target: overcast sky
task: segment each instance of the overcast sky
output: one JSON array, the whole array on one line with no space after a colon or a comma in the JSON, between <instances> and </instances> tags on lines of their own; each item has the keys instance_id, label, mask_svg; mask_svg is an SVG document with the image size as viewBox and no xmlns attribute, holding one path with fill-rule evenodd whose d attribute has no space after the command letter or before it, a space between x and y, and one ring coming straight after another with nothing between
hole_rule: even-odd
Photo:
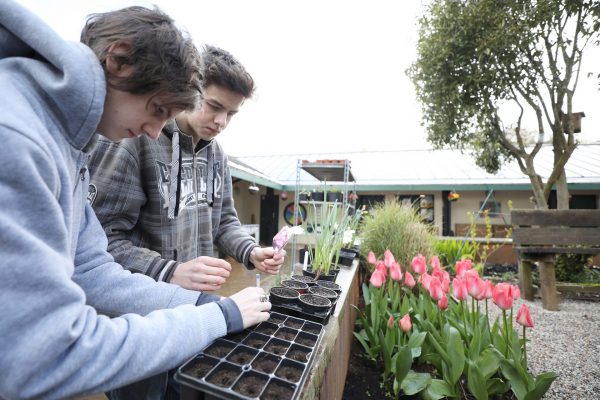
<instances>
[{"instance_id":1,"label":"overcast sky","mask_svg":"<svg viewBox=\"0 0 600 400\"><path fill-rule=\"evenodd\" d=\"M230 155L239 156L284 153L385 150L428 147L413 86L404 72L416 58L417 20L422 11L422 0L381 0L367 1L345 0L230 0L208 1L156 0L152 2L105 0L18 0L34 11L65 38L77 41L86 15L134 4L156 4L170 15L191 34L197 45L209 43L226 49L239 59L253 76L258 86L256 98L246 103L227 128L218 138ZM588 141L600 140L600 95L596 79L587 77L586 71L581 74L574 111L586 111L581 139ZM588 65L598 71L600 62L599 51L595 49L588 59Z\"/></svg>"}]
</instances>

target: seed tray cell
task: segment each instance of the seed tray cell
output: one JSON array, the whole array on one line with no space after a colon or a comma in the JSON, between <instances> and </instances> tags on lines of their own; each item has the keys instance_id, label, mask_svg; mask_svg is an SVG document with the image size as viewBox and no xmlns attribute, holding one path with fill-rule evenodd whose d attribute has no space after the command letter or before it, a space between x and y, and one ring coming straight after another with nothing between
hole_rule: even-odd
<instances>
[{"instance_id":1,"label":"seed tray cell","mask_svg":"<svg viewBox=\"0 0 600 400\"><path fill-rule=\"evenodd\" d=\"M269 399L292 400L297 398L307 376L319 343L323 326L319 323L271 311L270 319L256 326L239 333L216 340L202 352L180 367L175 376L176 380L182 384L182 400L197 397L198 392L202 392L204 400L212 399L243 400L265 400Z\"/></svg>"}]
</instances>

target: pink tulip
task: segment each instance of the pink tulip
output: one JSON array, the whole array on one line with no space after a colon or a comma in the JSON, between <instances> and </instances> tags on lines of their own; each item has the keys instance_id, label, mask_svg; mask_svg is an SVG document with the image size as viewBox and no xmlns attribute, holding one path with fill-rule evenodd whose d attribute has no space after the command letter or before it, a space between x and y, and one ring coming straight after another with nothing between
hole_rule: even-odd
<instances>
[{"instance_id":1,"label":"pink tulip","mask_svg":"<svg viewBox=\"0 0 600 400\"><path fill-rule=\"evenodd\" d=\"M425 273L421 275L418 279L418 281L425 290L429 291L430 283L430 282L432 278L426 271Z\"/></svg>"},{"instance_id":2,"label":"pink tulip","mask_svg":"<svg viewBox=\"0 0 600 400\"><path fill-rule=\"evenodd\" d=\"M485 283L481 279L478 274L476 270L467 270L465 273L465 280L468 292L470 296L477 300L482 300L485 296Z\"/></svg>"},{"instance_id":3,"label":"pink tulip","mask_svg":"<svg viewBox=\"0 0 600 400\"><path fill-rule=\"evenodd\" d=\"M523 326L533 328L534 324L529 310L526 304L523 304L520 308L517 313L516 318L517 323L518 323Z\"/></svg>"},{"instance_id":4,"label":"pink tulip","mask_svg":"<svg viewBox=\"0 0 600 400\"><path fill-rule=\"evenodd\" d=\"M439 269L441 268L441 264L438 256L433 256L430 261L430 265L431 265L433 270L437 269L435 268Z\"/></svg>"},{"instance_id":5,"label":"pink tulip","mask_svg":"<svg viewBox=\"0 0 600 400\"><path fill-rule=\"evenodd\" d=\"M390 317L388 321L388 327L391 329L393 329L395 323L393 315L390 315Z\"/></svg>"},{"instance_id":6,"label":"pink tulip","mask_svg":"<svg viewBox=\"0 0 600 400\"><path fill-rule=\"evenodd\" d=\"M414 272L418 274L422 274L426 272L427 269L426 264L426 260L424 256L420 254L419 254L413 258L412 261L411 265Z\"/></svg>"},{"instance_id":7,"label":"pink tulip","mask_svg":"<svg viewBox=\"0 0 600 400\"><path fill-rule=\"evenodd\" d=\"M453 279L452 284L453 293L454 297L460 301L464 301L468 298L468 294L467 289L465 282L461 279L457 277Z\"/></svg>"},{"instance_id":8,"label":"pink tulip","mask_svg":"<svg viewBox=\"0 0 600 400\"><path fill-rule=\"evenodd\" d=\"M439 279L435 277L431 277L429 285L429 293L432 299L437 301L441 299L444 295L444 293L442 289L441 283Z\"/></svg>"},{"instance_id":9,"label":"pink tulip","mask_svg":"<svg viewBox=\"0 0 600 400\"><path fill-rule=\"evenodd\" d=\"M447 293L449 292L450 280L450 276L448 272L444 270L443 275L441 280L442 286L442 290L445 292L443 293Z\"/></svg>"},{"instance_id":10,"label":"pink tulip","mask_svg":"<svg viewBox=\"0 0 600 400\"><path fill-rule=\"evenodd\" d=\"M402 274L401 269L399 263L398 263L394 261L391 266L390 269L390 276L392 280L397 281L401 281L402 277Z\"/></svg>"},{"instance_id":11,"label":"pink tulip","mask_svg":"<svg viewBox=\"0 0 600 400\"><path fill-rule=\"evenodd\" d=\"M371 251L369 251L367 258L368 263L373 265L377 264L377 260L375 254Z\"/></svg>"},{"instance_id":12,"label":"pink tulip","mask_svg":"<svg viewBox=\"0 0 600 400\"><path fill-rule=\"evenodd\" d=\"M462 279L464 279L464 275L467 270L471 270L472 268L472 264L471 260L466 259L456 262L456 276Z\"/></svg>"},{"instance_id":13,"label":"pink tulip","mask_svg":"<svg viewBox=\"0 0 600 400\"><path fill-rule=\"evenodd\" d=\"M493 293L494 285L492 281L488 280L484 280L485 286L486 286L485 289L484 297L487 299L489 299L493 298Z\"/></svg>"},{"instance_id":14,"label":"pink tulip","mask_svg":"<svg viewBox=\"0 0 600 400\"><path fill-rule=\"evenodd\" d=\"M513 300L517 300L519 299L521 295L520 293L520 289L518 285L512 285L513 291L512 296L513 294Z\"/></svg>"},{"instance_id":15,"label":"pink tulip","mask_svg":"<svg viewBox=\"0 0 600 400\"><path fill-rule=\"evenodd\" d=\"M375 270L372 275L370 279L370 282L374 287L379 288L382 286L385 281L385 277L379 270Z\"/></svg>"},{"instance_id":16,"label":"pink tulip","mask_svg":"<svg viewBox=\"0 0 600 400\"><path fill-rule=\"evenodd\" d=\"M405 314L402 319L399 320L399 325L403 332L407 333L411 330L412 326L412 325L409 314Z\"/></svg>"},{"instance_id":17,"label":"pink tulip","mask_svg":"<svg viewBox=\"0 0 600 400\"><path fill-rule=\"evenodd\" d=\"M384 263L387 268L391 268L392 265L395 261L394 257L390 250L386 250L384 254Z\"/></svg>"},{"instance_id":18,"label":"pink tulip","mask_svg":"<svg viewBox=\"0 0 600 400\"><path fill-rule=\"evenodd\" d=\"M493 291L493 300L496 305L502 309L505 310L512 308L513 302L513 289L512 285L502 282L504 283L498 283L495 287Z\"/></svg>"},{"instance_id":19,"label":"pink tulip","mask_svg":"<svg viewBox=\"0 0 600 400\"><path fill-rule=\"evenodd\" d=\"M415 280L413 276L410 272L405 272L404 277L404 285L409 288L413 288L416 284Z\"/></svg>"},{"instance_id":20,"label":"pink tulip","mask_svg":"<svg viewBox=\"0 0 600 400\"><path fill-rule=\"evenodd\" d=\"M376 269L376 271L379 271L382 275L384 280L386 279L387 275L387 269L383 261L379 261L377 264Z\"/></svg>"},{"instance_id":21,"label":"pink tulip","mask_svg":"<svg viewBox=\"0 0 600 400\"><path fill-rule=\"evenodd\" d=\"M448 299L446 295L444 293L443 296L439 299L438 303L438 307L442 310L444 310L448 308Z\"/></svg>"},{"instance_id":22,"label":"pink tulip","mask_svg":"<svg viewBox=\"0 0 600 400\"><path fill-rule=\"evenodd\" d=\"M444 271L443 271L439 265L432 269L432 273L431 275L437 278L441 281L443 278Z\"/></svg>"}]
</instances>

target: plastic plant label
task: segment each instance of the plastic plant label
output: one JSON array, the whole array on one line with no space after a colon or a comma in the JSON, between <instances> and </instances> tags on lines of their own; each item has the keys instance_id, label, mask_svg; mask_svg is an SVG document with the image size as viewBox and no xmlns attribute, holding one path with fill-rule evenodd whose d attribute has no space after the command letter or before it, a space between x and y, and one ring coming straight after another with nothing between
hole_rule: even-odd
<instances>
[{"instance_id":1,"label":"plastic plant label","mask_svg":"<svg viewBox=\"0 0 600 400\"><path fill-rule=\"evenodd\" d=\"M272 242L272 246L277 254L281 249L285 247L292 235L297 234L301 234L304 232L303 228L299 226L295 226L291 228L285 225L274 237Z\"/></svg>"}]
</instances>

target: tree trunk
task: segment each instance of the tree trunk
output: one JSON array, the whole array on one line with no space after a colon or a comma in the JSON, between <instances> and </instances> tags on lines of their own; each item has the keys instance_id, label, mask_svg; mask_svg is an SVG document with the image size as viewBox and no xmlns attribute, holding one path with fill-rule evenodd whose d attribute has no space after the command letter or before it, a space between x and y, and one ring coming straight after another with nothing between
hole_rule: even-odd
<instances>
[{"instance_id":1,"label":"tree trunk","mask_svg":"<svg viewBox=\"0 0 600 400\"><path fill-rule=\"evenodd\" d=\"M557 209L562 210L569 210L569 194L567 182L564 170L564 168L559 178L556 183L557 201Z\"/></svg>"}]
</instances>

